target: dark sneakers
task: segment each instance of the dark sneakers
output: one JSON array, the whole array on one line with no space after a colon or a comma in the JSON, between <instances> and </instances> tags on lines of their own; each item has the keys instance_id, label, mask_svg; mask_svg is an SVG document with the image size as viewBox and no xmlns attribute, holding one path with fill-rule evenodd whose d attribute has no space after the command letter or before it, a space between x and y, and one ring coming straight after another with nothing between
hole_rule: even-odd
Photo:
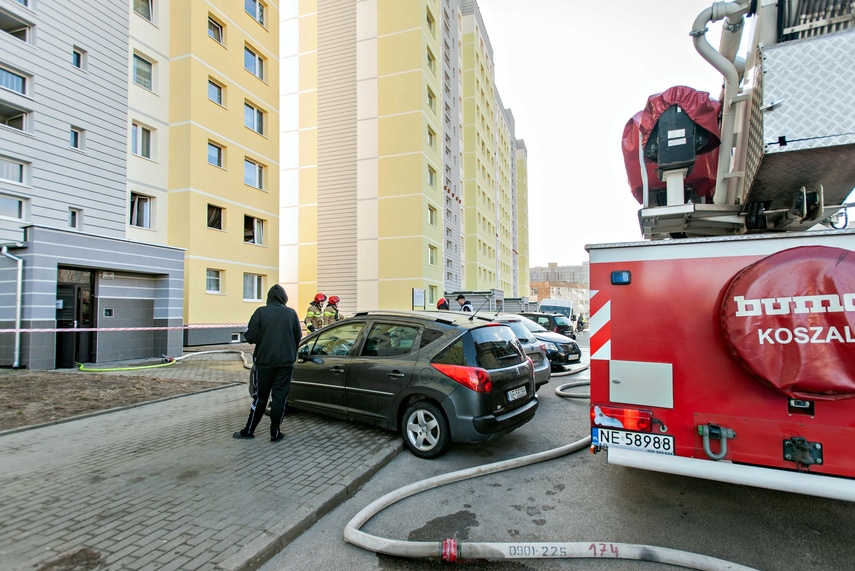
<instances>
[{"instance_id":1,"label":"dark sneakers","mask_svg":"<svg viewBox=\"0 0 855 571\"><path fill-rule=\"evenodd\" d=\"M233 438L240 439L250 439L254 438L254 435L246 433L245 429L233 433Z\"/></svg>"},{"instance_id":2,"label":"dark sneakers","mask_svg":"<svg viewBox=\"0 0 855 571\"><path fill-rule=\"evenodd\" d=\"M277 434L271 436L271 442L278 442L284 439L284 435L281 431L277 431Z\"/></svg>"}]
</instances>

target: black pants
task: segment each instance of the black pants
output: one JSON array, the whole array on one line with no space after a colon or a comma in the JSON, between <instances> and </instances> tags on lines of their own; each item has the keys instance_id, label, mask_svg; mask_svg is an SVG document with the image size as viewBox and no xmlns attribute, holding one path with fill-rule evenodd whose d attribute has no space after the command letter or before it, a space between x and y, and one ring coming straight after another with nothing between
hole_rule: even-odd
<instances>
[{"instance_id":1,"label":"black pants","mask_svg":"<svg viewBox=\"0 0 855 571\"><path fill-rule=\"evenodd\" d=\"M251 407L245 430L249 434L254 434L256 428L264 415L268 399L272 392L272 403L270 416L271 424L270 432L272 438L279 434L292 378L293 366L283 367L253 367L251 373L252 377L251 382L255 390Z\"/></svg>"}]
</instances>

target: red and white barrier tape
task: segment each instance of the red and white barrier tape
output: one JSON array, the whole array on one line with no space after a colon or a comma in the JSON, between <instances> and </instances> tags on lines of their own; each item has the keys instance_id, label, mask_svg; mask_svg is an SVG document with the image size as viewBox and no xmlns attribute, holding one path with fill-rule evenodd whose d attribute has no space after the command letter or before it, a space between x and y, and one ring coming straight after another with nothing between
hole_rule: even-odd
<instances>
[{"instance_id":1,"label":"red and white barrier tape","mask_svg":"<svg viewBox=\"0 0 855 571\"><path fill-rule=\"evenodd\" d=\"M76 332L98 332L121 331L157 331L174 330L197 329L211 329L240 328L241 332L245 330L247 326L245 323L221 323L219 324L189 324L181 326L151 327L95 328L44 328L0 329L0 333L14 333L63 332L67 333Z\"/></svg>"}]
</instances>

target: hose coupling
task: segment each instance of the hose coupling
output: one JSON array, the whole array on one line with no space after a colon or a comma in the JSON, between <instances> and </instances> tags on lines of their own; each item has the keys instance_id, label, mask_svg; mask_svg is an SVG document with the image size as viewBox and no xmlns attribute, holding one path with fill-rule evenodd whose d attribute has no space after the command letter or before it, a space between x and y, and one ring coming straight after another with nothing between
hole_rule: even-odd
<instances>
[{"instance_id":1,"label":"hose coupling","mask_svg":"<svg viewBox=\"0 0 855 571\"><path fill-rule=\"evenodd\" d=\"M453 563L457 562L459 552L458 549L458 544L455 538L448 538L442 542L442 553L441 558L444 563Z\"/></svg>"}]
</instances>

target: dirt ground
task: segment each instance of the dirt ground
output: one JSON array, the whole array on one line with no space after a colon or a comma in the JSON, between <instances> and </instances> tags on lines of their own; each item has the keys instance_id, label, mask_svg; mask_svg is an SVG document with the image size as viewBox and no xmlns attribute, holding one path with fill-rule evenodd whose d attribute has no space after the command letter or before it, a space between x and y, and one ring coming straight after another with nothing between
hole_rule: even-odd
<instances>
[{"instance_id":1,"label":"dirt ground","mask_svg":"<svg viewBox=\"0 0 855 571\"><path fill-rule=\"evenodd\" d=\"M75 370L51 370L45 371L0 369L0 431L36 424L46 423L78 415L155 400L166 397L196 392L222 386L222 383L188 380L165 379L145 376L124 376L82 372Z\"/></svg>"}]
</instances>

